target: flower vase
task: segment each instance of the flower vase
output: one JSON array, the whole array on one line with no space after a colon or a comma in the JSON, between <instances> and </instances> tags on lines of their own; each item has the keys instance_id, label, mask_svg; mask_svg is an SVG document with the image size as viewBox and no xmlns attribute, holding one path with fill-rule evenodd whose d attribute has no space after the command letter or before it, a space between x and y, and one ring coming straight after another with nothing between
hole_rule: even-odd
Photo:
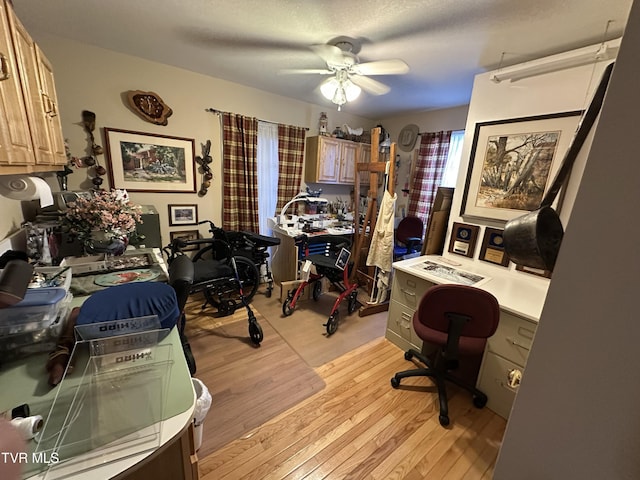
<instances>
[{"instance_id":1,"label":"flower vase","mask_svg":"<svg viewBox=\"0 0 640 480\"><path fill-rule=\"evenodd\" d=\"M104 253L110 256L118 256L123 254L126 249L128 242L128 237L121 238L113 237L102 231L92 231L90 235L86 240L84 245L86 253L91 255Z\"/></svg>"}]
</instances>

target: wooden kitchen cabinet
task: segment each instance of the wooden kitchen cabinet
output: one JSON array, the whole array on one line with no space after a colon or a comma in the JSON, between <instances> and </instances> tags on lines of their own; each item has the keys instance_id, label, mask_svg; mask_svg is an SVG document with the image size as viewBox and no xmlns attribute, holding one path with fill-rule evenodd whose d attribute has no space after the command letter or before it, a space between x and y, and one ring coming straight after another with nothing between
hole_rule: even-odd
<instances>
[{"instance_id":1,"label":"wooden kitchen cabinet","mask_svg":"<svg viewBox=\"0 0 640 480\"><path fill-rule=\"evenodd\" d=\"M305 173L305 182L312 183L345 184L353 185L355 178L355 163L360 161L362 148L371 146L355 142L324 136L307 137L306 146Z\"/></svg>"},{"instance_id":2,"label":"wooden kitchen cabinet","mask_svg":"<svg viewBox=\"0 0 640 480\"><path fill-rule=\"evenodd\" d=\"M0 58L2 66L0 76L0 149L0 174L16 174L56 170L67 162L58 110L53 71L49 62L32 39L16 15L8 2L0 0Z\"/></svg>"}]
</instances>

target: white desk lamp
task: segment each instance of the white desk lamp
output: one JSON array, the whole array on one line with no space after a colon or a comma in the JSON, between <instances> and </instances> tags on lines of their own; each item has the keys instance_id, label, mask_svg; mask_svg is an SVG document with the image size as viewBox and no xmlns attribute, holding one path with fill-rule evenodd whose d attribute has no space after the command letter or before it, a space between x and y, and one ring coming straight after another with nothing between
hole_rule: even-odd
<instances>
[{"instance_id":1,"label":"white desk lamp","mask_svg":"<svg viewBox=\"0 0 640 480\"><path fill-rule=\"evenodd\" d=\"M323 203L328 203L327 198L310 196L310 194L305 192L301 192L295 196L288 202L284 205L278 217L278 224L281 225L286 222L285 213L288 208L294 203L298 202Z\"/></svg>"}]
</instances>

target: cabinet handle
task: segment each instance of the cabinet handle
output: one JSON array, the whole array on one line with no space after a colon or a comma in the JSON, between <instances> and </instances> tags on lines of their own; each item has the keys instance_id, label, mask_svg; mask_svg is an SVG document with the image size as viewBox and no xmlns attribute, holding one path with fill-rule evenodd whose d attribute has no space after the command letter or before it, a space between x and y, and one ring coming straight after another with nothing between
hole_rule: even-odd
<instances>
[{"instance_id":1,"label":"cabinet handle","mask_svg":"<svg viewBox=\"0 0 640 480\"><path fill-rule=\"evenodd\" d=\"M416 296L416 294L415 292L411 292L406 290L402 288L399 289L406 295L408 295L414 297Z\"/></svg>"},{"instance_id":2,"label":"cabinet handle","mask_svg":"<svg viewBox=\"0 0 640 480\"><path fill-rule=\"evenodd\" d=\"M0 81L2 81L6 80L10 78L9 66L9 62L4 54L0 53Z\"/></svg>"},{"instance_id":3,"label":"cabinet handle","mask_svg":"<svg viewBox=\"0 0 640 480\"><path fill-rule=\"evenodd\" d=\"M58 115L57 114L55 103L51 100L50 96L43 92L42 91L43 103L45 110L45 114L46 114L51 118L52 118Z\"/></svg>"},{"instance_id":4,"label":"cabinet handle","mask_svg":"<svg viewBox=\"0 0 640 480\"><path fill-rule=\"evenodd\" d=\"M506 337L506 340L513 345L517 347L521 348L525 350L530 351L530 348L520 343L516 340L509 337Z\"/></svg>"}]
</instances>

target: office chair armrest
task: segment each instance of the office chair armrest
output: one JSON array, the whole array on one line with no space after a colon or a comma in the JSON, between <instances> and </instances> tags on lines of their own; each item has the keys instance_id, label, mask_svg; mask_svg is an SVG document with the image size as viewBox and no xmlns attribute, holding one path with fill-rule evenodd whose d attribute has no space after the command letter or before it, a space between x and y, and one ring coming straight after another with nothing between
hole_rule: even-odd
<instances>
[{"instance_id":1,"label":"office chair armrest","mask_svg":"<svg viewBox=\"0 0 640 480\"><path fill-rule=\"evenodd\" d=\"M407 253L412 253L416 251L421 244L421 238L417 237L409 237L408 239L407 237L405 244L407 249Z\"/></svg>"}]
</instances>

